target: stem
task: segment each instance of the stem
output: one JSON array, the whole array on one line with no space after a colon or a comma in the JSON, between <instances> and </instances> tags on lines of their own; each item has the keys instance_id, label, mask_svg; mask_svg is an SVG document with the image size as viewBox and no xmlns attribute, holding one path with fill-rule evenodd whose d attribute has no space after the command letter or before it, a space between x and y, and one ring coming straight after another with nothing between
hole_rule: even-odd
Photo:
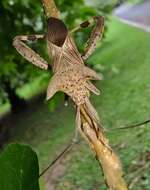
<instances>
[{"instance_id":1,"label":"stem","mask_svg":"<svg viewBox=\"0 0 150 190\"><path fill-rule=\"evenodd\" d=\"M97 160L99 161L103 169L104 174L108 188L111 190L127 190L127 187L125 182L122 176L123 176L122 168L120 162L119 158L117 156L110 147L108 141L104 136L103 132L98 126L86 112L83 105L82 107L81 105L80 112L81 110L81 115L82 125L80 129L79 130L81 134L86 140L90 146L94 151L96 155ZM91 124L92 123L96 126L91 126ZM89 120L91 120L90 124L89 121Z\"/></svg>"},{"instance_id":2,"label":"stem","mask_svg":"<svg viewBox=\"0 0 150 190\"><path fill-rule=\"evenodd\" d=\"M42 3L44 8L45 14L47 19L51 17L53 17L58 18L60 14L60 13L55 4L54 0L42 0Z\"/></svg>"}]
</instances>

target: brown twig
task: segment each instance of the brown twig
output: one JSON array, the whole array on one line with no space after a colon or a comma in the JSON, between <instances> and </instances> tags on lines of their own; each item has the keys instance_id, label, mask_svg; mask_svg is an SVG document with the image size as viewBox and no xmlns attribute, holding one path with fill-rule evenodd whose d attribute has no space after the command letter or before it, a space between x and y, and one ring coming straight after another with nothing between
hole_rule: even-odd
<instances>
[{"instance_id":1,"label":"brown twig","mask_svg":"<svg viewBox=\"0 0 150 190\"><path fill-rule=\"evenodd\" d=\"M45 14L47 19L51 17L53 17L58 18L60 15L60 13L55 4L54 0L42 0L42 3L44 8Z\"/></svg>"},{"instance_id":2,"label":"brown twig","mask_svg":"<svg viewBox=\"0 0 150 190\"><path fill-rule=\"evenodd\" d=\"M98 160L100 162L103 169L104 174L108 188L114 190L127 190L127 187L125 182L122 176L123 176L122 168L120 162L120 161L116 155L110 147L107 139L104 137L103 130L99 129L99 128L95 122L96 121L92 121L92 118L88 115L84 109L84 106L82 106L81 109L81 115L82 125L80 129L80 132L81 134L86 140L89 144L92 149L95 153ZM96 126L94 127L89 125L92 123ZM91 122L88 121L91 120Z\"/></svg>"}]
</instances>

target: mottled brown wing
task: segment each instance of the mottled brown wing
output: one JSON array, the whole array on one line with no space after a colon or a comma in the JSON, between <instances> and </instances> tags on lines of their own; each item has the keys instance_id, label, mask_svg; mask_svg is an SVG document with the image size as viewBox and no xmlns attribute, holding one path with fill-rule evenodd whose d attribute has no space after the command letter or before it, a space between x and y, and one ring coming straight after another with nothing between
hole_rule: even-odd
<instances>
[{"instance_id":1,"label":"mottled brown wing","mask_svg":"<svg viewBox=\"0 0 150 190\"><path fill-rule=\"evenodd\" d=\"M52 64L53 72L55 73L64 66L61 64L62 60L62 58L63 52L62 47L57 46L54 44L48 41L47 40L48 45L47 43L48 50L48 54L51 60L52 60Z\"/></svg>"},{"instance_id":2,"label":"mottled brown wing","mask_svg":"<svg viewBox=\"0 0 150 190\"><path fill-rule=\"evenodd\" d=\"M59 70L61 70L65 68L67 69L69 66L76 65L84 64L84 63L78 50L74 42L72 37L68 34L62 47L60 47L48 41L48 53L50 56L52 60L53 64L53 72L55 72L55 73Z\"/></svg>"},{"instance_id":3,"label":"mottled brown wing","mask_svg":"<svg viewBox=\"0 0 150 190\"><path fill-rule=\"evenodd\" d=\"M84 64L84 63L79 52L73 39L71 35L69 33L66 38L65 42L63 46L63 57L66 62L66 64L70 65L79 64L77 65L83 64Z\"/></svg>"}]
</instances>

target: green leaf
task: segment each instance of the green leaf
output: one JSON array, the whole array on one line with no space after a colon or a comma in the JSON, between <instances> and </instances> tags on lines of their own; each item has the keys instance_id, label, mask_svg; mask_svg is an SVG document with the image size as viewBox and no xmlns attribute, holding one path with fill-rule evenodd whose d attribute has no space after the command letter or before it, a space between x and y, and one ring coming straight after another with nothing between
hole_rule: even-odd
<instances>
[{"instance_id":1,"label":"green leaf","mask_svg":"<svg viewBox=\"0 0 150 190\"><path fill-rule=\"evenodd\" d=\"M36 153L28 146L26 145L15 144L11 144L6 147L6 148L0 155L0 190L39 190L39 181L38 183L39 170L38 161Z\"/></svg>"}]
</instances>

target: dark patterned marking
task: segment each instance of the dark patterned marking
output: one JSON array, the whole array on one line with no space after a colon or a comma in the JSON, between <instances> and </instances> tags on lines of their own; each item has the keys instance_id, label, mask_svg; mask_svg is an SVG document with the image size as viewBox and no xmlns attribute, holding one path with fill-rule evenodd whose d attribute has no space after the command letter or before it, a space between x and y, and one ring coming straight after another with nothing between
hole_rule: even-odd
<instances>
[{"instance_id":1,"label":"dark patterned marking","mask_svg":"<svg viewBox=\"0 0 150 190\"><path fill-rule=\"evenodd\" d=\"M90 22L88 21L86 21L82 23L81 22L80 27L85 28L89 26L90 24Z\"/></svg>"},{"instance_id":2,"label":"dark patterned marking","mask_svg":"<svg viewBox=\"0 0 150 190\"><path fill-rule=\"evenodd\" d=\"M35 35L30 35L26 38L30 41L35 41L37 39Z\"/></svg>"}]
</instances>

